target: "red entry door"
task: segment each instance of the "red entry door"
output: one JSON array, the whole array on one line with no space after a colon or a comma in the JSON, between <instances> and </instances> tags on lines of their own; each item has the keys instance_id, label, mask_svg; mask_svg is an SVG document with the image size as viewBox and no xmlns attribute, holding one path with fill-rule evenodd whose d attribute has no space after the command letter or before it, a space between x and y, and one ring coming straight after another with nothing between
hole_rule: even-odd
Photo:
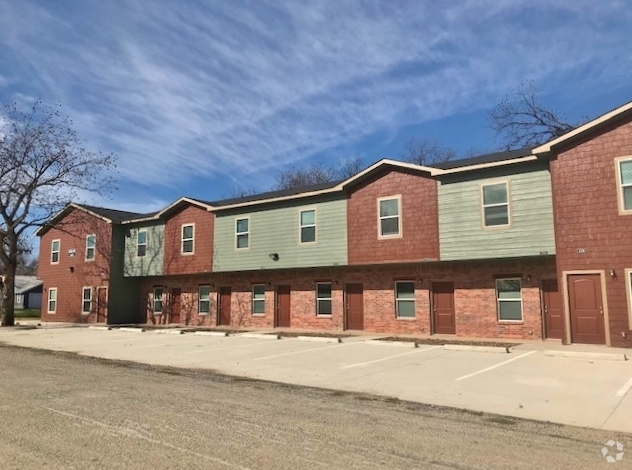
<instances>
[{"instance_id":1,"label":"red entry door","mask_svg":"<svg viewBox=\"0 0 632 470\"><path fill-rule=\"evenodd\" d=\"M218 321L218 325L222 325L229 326L231 323L231 287L220 287L219 312Z\"/></svg>"},{"instance_id":2,"label":"red entry door","mask_svg":"<svg viewBox=\"0 0 632 470\"><path fill-rule=\"evenodd\" d=\"M563 334L563 312L562 299L558 287L558 281L554 279L552 280L542 280L542 293L544 317L545 334L545 338L561 339Z\"/></svg>"},{"instance_id":3,"label":"red entry door","mask_svg":"<svg viewBox=\"0 0 632 470\"><path fill-rule=\"evenodd\" d=\"M454 286L452 282L432 282L432 294L433 304L432 302L434 331L435 334L456 334L455 304L454 303Z\"/></svg>"},{"instance_id":4,"label":"red entry door","mask_svg":"<svg viewBox=\"0 0 632 470\"><path fill-rule=\"evenodd\" d=\"M105 323L107 318L107 287L97 287L97 323Z\"/></svg>"},{"instance_id":5,"label":"red entry door","mask_svg":"<svg viewBox=\"0 0 632 470\"><path fill-rule=\"evenodd\" d=\"M181 318L181 288L172 288L171 291L170 319L170 323L175 324L180 324Z\"/></svg>"},{"instance_id":6,"label":"red entry door","mask_svg":"<svg viewBox=\"0 0 632 470\"><path fill-rule=\"evenodd\" d=\"M363 285L358 283L359 284L347 284L346 289L346 328L350 330L364 330L363 299Z\"/></svg>"},{"instance_id":7,"label":"red entry door","mask_svg":"<svg viewBox=\"0 0 632 470\"><path fill-rule=\"evenodd\" d=\"M277 288L277 316L276 327L290 327L291 309L291 287L288 285L278 285Z\"/></svg>"},{"instance_id":8,"label":"red entry door","mask_svg":"<svg viewBox=\"0 0 632 470\"><path fill-rule=\"evenodd\" d=\"M603 313L603 308L600 274L579 274L579 275L568 275L569 302L571 327L571 341L575 343L605 344L605 329Z\"/></svg>"}]
</instances>

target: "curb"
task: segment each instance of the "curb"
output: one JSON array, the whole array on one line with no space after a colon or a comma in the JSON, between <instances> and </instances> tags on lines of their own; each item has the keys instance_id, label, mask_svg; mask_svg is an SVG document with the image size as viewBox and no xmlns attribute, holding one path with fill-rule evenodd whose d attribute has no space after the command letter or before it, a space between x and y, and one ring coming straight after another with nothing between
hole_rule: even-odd
<instances>
[{"instance_id":1,"label":"curb","mask_svg":"<svg viewBox=\"0 0 632 470\"><path fill-rule=\"evenodd\" d=\"M126 327L122 327L117 330L125 332L127 332L142 333L146 330L142 328Z\"/></svg>"},{"instance_id":2,"label":"curb","mask_svg":"<svg viewBox=\"0 0 632 470\"><path fill-rule=\"evenodd\" d=\"M279 334L274 334L252 333L241 333L241 334L234 335L236 336L248 338L271 339L281 339L281 335Z\"/></svg>"},{"instance_id":3,"label":"curb","mask_svg":"<svg viewBox=\"0 0 632 470\"><path fill-rule=\"evenodd\" d=\"M401 347L407 347L409 348L414 347L418 347L417 342L401 341L392 341L372 340L367 340L363 342L366 344L381 345Z\"/></svg>"},{"instance_id":4,"label":"curb","mask_svg":"<svg viewBox=\"0 0 632 470\"><path fill-rule=\"evenodd\" d=\"M443 350L464 351L478 352L491 353L496 353L507 354L511 352L509 347L493 346L462 345L450 344L443 344Z\"/></svg>"},{"instance_id":5,"label":"curb","mask_svg":"<svg viewBox=\"0 0 632 470\"><path fill-rule=\"evenodd\" d=\"M194 335L205 336L226 337L230 335L226 332L214 331L197 331L193 332Z\"/></svg>"},{"instance_id":6,"label":"curb","mask_svg":"<svg viewBox=\"0 0 632 470\"><path fill-rule=\"evenodd\" d=\"M568 351L544 350L544 356L551 357L559 357L568 358L583 359L602 360L621 361L625 361L629 360L625 354L617 353L596 353L590 352Z\"/></svg>"},{"instance_id":7,"label":"curb","mask_svg":"<svg viewBox=\"0 0 632 470\"><path fill-rule=\"evenodd\" d=\"M106 326L88 326L88 330L89 329L100 331L108 331L112 330L112 327Z\"/></svg>"},{"instance_id":8,"label":"curb","mask_svg":"<svg viewBox=\"0 0 632 470\"><path fill-rule=\"evenodd\" d=\"M162 330L159 329L155 330L146 330L146 332L150 332L156 334L166 334L179 335L184 334L184 332L186 331L177 329L178 330L170 330L166 329Z\"/></svg>"},{"instance_id":9,"label":"curb","mask_svg":"<svg viewBox=\"0 0 632 470\"><path fill-rule=\"evenodd\" d=\"M295 339L303 341L321 342L328 343L342 343L342 338L330 337L307 336L296 336Z\"/></svg>"}]
</instances>

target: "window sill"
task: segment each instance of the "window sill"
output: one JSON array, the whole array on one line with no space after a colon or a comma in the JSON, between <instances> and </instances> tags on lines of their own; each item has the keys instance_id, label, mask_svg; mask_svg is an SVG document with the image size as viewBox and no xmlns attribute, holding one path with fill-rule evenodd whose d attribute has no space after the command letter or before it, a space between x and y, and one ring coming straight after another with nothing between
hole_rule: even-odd
<instances>
[{"instance_id":1,"label":"window sill","mask_svg":"<svg viewBox=\"0 0 632 470\"><path fill-rule=\"evenodd\" d=\"M331 319L333 315L331 314L318 314L317 313L316 318Z\"/></svg>"},{"instance_id":2,"label":"window sill","mask_svg":"<svg viewBox=\"0 0 632 470\"><path fill-rule=\"evenodd\" d=\"M416 317L396 317L396 320L407 321L415 321L416 319Z\"/></svg>"},{"instance_id":3,"label":"window sill","mask_svg":"<svg viewBox=\"0 0 632 470\"><path fill-rule=\"evenodd\" d=\"M254 317L264 317L267 315L264 313L252 313L251 315Z\"/></svg>"},{"instance_id":4,"label":"window sill","mask_svg":"<svg viewBox=\"0 0 632 470\"><path fill-rule=\"evenodd\" d=\"M524 320L498 320L498 324L513 325L524 325Z\"/></svg>"}]
</instances>

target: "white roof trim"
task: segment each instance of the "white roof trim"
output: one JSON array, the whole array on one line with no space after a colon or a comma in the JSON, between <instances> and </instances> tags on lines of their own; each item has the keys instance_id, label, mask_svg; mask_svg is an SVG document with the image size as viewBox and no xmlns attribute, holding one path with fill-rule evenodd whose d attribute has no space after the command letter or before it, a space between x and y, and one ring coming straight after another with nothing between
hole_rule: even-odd
<instances>
[{"instance_id":1,"label":"white roof trim","mask_svg":"<svg viewBox=\"0 0 632 470\"><path fill-rule=\"evenodd\" d=\"M89 214L104 221L109 224L111 224L112 220L107 218L88 209L76 203L72 202L67 204L64 208L59 211L46 222L46 224L38 228L34 233L34 235L39 236L53 227L48 224L57 219L61 216L67 211L71 208L77 209Z\"/></svg>"},{"instance_id":2,"label":"white roof trim","mask_svg":"<svg viewBox=\"0 0 632 470\"><path fill-rule=\"evenodd\" d=\"M141 217L133 219L126 220L120 223L122 224L126 224L149 221L156 220L160 219L164 214L168 212L175 207L184 202L209 210L209 211L215 209L209 205L193 199L186 197L181 197L165 208L153 215L148 217Z\"/></svg>"},{"instance_id":3,"label":"white roof trim","mask_svg":"<svg viewBox=\"0 0 632 470\"><path fill-rule=\"evenodd\" d=\"M390 166L428 172L432 176L440 174L444 171L437 168L428 167L387 159L382 159L359 173L347 179L332 187L320 190L299 193L291 195L239 203L223 206L209 208L210 211L218 211L257 205L262 204L277 202L295 199L300 199L320 195L338 192L342 191L346 186L369 173L382 166Z\"/></svg>"},{"instance_id":4,"label":"white roof trim","mask_svg":"<svg viewBox=\"0 0 632 470\"><path fill-rule=\"evenodd\" d=\"M472 171L482 169L498 167L508 165L538 160L536 155L529 155L527 156L504 160L493 162L471 165L449 169L442 170L441 175L451 174L456 173L467 171Z\"/></svg>"},{"instance_id":5,"label":"white roof trim","mask_svg":"<svg viewBox=\"0 0 632 470\"><path fill-rule=\"evenodd\" d=\"M631 110L632 110L632 101L626 104L597 118L592 120L585 124L553 140L533 149L533 154L538 154L550 152L553 147L567 140L585 132L592 128Z\"/></svg>"}]
</instances>

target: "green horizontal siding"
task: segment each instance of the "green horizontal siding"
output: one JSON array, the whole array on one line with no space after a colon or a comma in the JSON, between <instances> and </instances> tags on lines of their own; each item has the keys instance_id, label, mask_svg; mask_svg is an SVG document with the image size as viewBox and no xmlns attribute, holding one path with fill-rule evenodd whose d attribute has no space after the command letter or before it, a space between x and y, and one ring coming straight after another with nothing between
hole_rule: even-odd
<instances>
[{"instance_id":1,"label":"green horizontal siding","mask_svg":"<svg viewBox=\"0 0 632 470\"><path fill-rule=\"evenodd\" d=\"M335 198L329 197L287 202L282 205L269 205L261 206L255 210L251 207L236 211L217 212L215 222L214 271L218 272L282 268L293 268L340 265L347 265L346 199L338 196ZM299 244L299 210L316 208L317 226L317 241L313 244ZM235 250L235 218L249 217L249 248L245 250ZM270 258L271 253L276 253L280 256L277 262Z\"/></svg>"},{"instance_id":2,"label":"green horizontal siding","mask_svg":"<svg viewBox=\"0 0 632 470\"><path fill-rule=\"evenodd\" d=\"M125 276L157 276L163 274L164 254L164 224L147 225L130 227L125 236L125 247L124 270ZM145 257L137 257L137 231L147 229L147 248Z\"/></svg>"},{"instance_id":3,"label":"green horizontal siding","mask_svg":"<svg viewBox=\"0 0 632 470\"><path fill-rule=\"evenodd\" d=\"M536 256L546 252L551 255L555 253L551 184L549 170L541 163L535 163L470 173L458 176L443 177L439 189L439 223L441 260L461 260L529 256ZM482 219L481 196L481 185L502 181L509 181L509 192L511 225L507 227L484 228Z\"/></svg>"}]
</instances>

